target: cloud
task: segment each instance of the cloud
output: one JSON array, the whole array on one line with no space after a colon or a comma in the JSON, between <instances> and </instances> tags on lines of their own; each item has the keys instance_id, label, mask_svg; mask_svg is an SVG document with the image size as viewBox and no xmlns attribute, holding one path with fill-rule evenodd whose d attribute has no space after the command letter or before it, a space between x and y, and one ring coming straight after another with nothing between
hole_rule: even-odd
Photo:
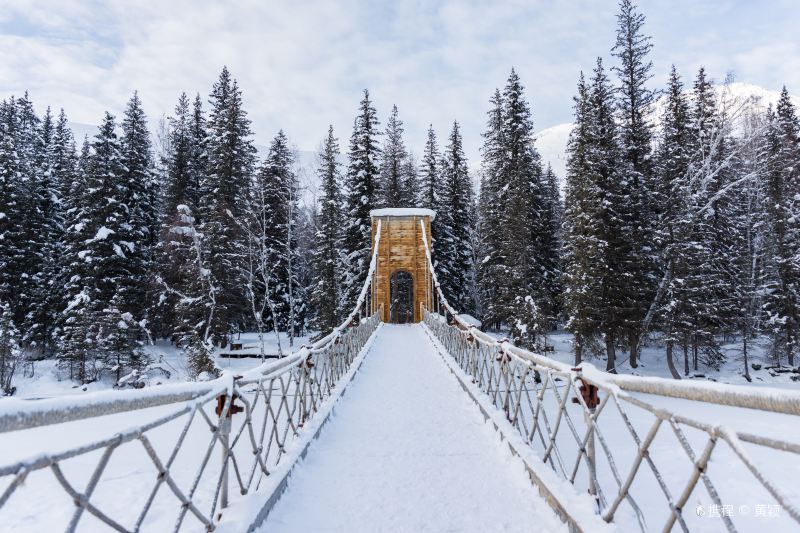
<instances>
[{"instance_id":1,"label":"cloud","mask_svg":"<svg viewBox=\"0 0 800 533\"><path fill-rule=\"evenodd\" d=\"M282 127L301 149L315 149L332 122L345 147L362 88L368 87L383 118L396 103L406 126L408 146L420 153L428 123L433 123L443 141L453 120L461 121L469 158L476 165L488 101L495 87L503 85L511 66L516 67L526 85L538 129L568 121L578 71L591 69L597 55L608 56L614 37L616 3L585 0L527 1L456 0L342 1L185 0L147 1L6 0L0 16L0 98L29 89L38 106L64 107L72 121L96 124L105 109L119 113L134 90L138 90L151 119L170 113L180 92L207 94L223 64L228 66L239 81L258 141L264 145ZM755 6L742 0L651 0L643 4L648 20L646 28L654 37L655 84L663 83L670 64L675 61L688 79L702 63L718 78L735 69L739 79L775 88L784 82L800 86L796 40L790 22L797 19L798 7L786 0Z\"/></svg>"}]
</instances>

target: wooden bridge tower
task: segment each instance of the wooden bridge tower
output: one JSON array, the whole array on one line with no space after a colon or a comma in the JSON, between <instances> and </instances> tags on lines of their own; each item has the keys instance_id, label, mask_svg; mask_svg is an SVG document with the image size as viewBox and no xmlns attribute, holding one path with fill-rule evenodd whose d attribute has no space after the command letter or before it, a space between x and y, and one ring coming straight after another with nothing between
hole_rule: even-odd
<instances>
[{"instance_id":1,"label":"wooden bridge tower","mask_svg":"<svg viewBox=\"0 0 800 533\"><path fill-rule=\"evenodd\" d=\"M372 286L372 304L377 311L382 304L382 314L381 319L385 322L418 322L422 320L421 311L421 303L431 309L432 299L432 281L428 270L422 231L420 220L425 226L425 233L430 249L431 243L431 223L435 217L435 212L429 209L413 208L386 208L371 211L372 227L372 242L374 247L378 221L381 220L381 232L376 271ZM404 289L404 294L397 294L400 287ZM407 287L409 278L411 287Z\"/></svg>"}]
</instances>

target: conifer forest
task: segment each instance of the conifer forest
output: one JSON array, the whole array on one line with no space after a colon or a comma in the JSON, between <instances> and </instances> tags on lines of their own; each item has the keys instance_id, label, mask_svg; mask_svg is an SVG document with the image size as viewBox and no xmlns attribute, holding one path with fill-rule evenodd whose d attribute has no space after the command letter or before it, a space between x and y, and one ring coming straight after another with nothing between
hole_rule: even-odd
<instances>
[{"instance_id":1,"label":"conifer forest","mask_svg":"<svg viewBox=\"0 0 800 533\"><path fill-rule=\"evenodd\" d=\"M464 109L460 112L486 118L479 160L468 160L458 116L449 124L429 127L422 147L407 143L402 107L380 117L375 102L382 97L365 89L351 98L352 123L322 129L312 172L319 186L311 201L300 183L298 153L289 134L278 130L265 150L258 151L237 73L222 66L213 87L185 87L164 121L149 115L133 86L123 112L96 117L96 135L79 138L72 131L68 110L24 92L0 101L0 390L11 396L17 382L48 360L59 378L81 385L104 380L120 385L130 376L154 368L153 344L168 344L184 356L191 380L218 376L218 354L245 332L288 339L279 353L291 351L298 339L324 335L346 318L366 277L371 255L371 210L386 207L420 207L434 210L432 259L444 294L453 307L480 320L484 328L519 345L575 363L590 360L609 371L648 374L656 364L675 379L712 375L727 363L749 382L754 367L768 366L800 376L800 130L796 101L785 86L774 105L730 90L733 79L717 79L703 68L691 73L652 62L653 46L643 10L634 0L620 0L615 38L587 72L574 72L573 123L566 150L566 174L560 175L542 159L535 141L536 102L529 97L537 79L522 79L511 65L482 109ZM669 72L667 86L653 87L656 68Z\"/></svg>"}]
</instances>

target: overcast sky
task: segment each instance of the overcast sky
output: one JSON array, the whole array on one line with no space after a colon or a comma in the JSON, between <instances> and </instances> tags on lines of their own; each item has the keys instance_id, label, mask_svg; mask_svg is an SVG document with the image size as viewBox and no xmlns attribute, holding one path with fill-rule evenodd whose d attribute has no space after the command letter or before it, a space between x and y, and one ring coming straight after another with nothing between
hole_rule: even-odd
<instances>
[{"instance_id":1,"label":"overcast sky","mask_svg":"<svg viewBox=\"0 0 800 533\"><path fill-rule=\"evenodd\" d=\"M369 88L383 124L392 104L397 104L410 148L420 154L427 125L432 123L443 140L455 118L462 123L468 156L477 158L489 98L496 86L502 86L514 65L527 88L537 130L570 120L576 79L581 69L590 70L598 54L607 57L615 35L616 0L471 0L421 1L340 0L331 2L254 0L172 0L150 1L0 0L0 99L28 90L38 109L64 107L71 121L96 124L106 109L118 114L133 91L138 90L152 121L171 111L181 91L206 96L224 64L240 82L257 141L264 145L282 127L299 149L316 149L331 122L345 148L362 88ZM646 30L654 39L655 87L662 86L672 62L689 79L701 64L719 81L731 70L738 80L778 90L785 82L793 93L800 92L800 2L793 0L642 0L640 5L647 18Z\"/></svg>"}]
</instances>

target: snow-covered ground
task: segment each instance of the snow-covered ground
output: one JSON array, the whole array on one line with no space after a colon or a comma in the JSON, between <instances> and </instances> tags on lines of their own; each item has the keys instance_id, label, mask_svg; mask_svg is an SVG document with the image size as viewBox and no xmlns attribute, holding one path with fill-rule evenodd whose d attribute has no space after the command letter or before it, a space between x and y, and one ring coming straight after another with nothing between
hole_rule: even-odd
<instances>
[{"instance_id":1,"label":"snow-covered ground","mask_svg":"<svg viewBox=\"0 0 800 533\"><path fill-rule=\"evenodd\" d=\"M46 359L33 363L33 375L26 375L20 370L13 383L17 388L15 397L24 399L47 398L58 396L111 389L114 385L114 379L110 375L92 383L81 385L71 380L57 368L55 359ZM161 340L146 349L152 360L152 369L148 374L147 381L149 385L183 382L188 380L188 371L183 353L169 342ZM217 349L215 355L217 365L223 369L230 369L235 372L249 369L261 364L258 333L243 333L233 341L242 344L243 350L231 352L230 348L222 350ZM281 333L280 341L284 356L306 343L315 334L312 332L294 339L294 348L290 348L287 333ZM264 353L269 356L278 354L278 342L274 332L264 334ZM248 354L249 357L228 358L221 355L227 353Z\"/></svg>"},{"instance_id":2,"label":"snow-covered ground","mask_svg":"<svg viewBox=\"0 0 800 533\"><path fill-rule=\"evenodd\" d=\"M510 454L445 367L419 325L384 325L358 375L335 411L334 417L290 480L288 491L283 495L260 531L279 532L406 532L563 531L567 530L533 488L520 463Z\"/></svg>"},{"instance_id":3,"label":"snow-covered ground","mask_svg":"<svg viewBox=\"0 0 800 533\"><path fill-rule=\"evenodd\" d=\"M744 376L744 372L741 342L732 342L721 347L727 359L719 370L700 366L697 372L692 369L691 353L689 379L710 380L729 384L777 387L800 390L800 374L783 369L780 373L771 368L775 363L767 351L767 339L759 339L750 343L748 350L748 361L750 374L752 381L748 382ZM638 367L634 369L630 366L627 352L618 348L616 353L618 373L624 373L634 375L672 378L666 360L666 350L662 343L655 342L643 347ZM573 365L574 359L572 344L573 336L569 333L560 331L548 336L548 345L553 346L554 351L545 354L561 362ZM683 351L677 346L674 355L675 364L683 378ZM604 356L597 358L584 359L601 369L605 369L606 363Z\"/></svg>"}]
</instances>

